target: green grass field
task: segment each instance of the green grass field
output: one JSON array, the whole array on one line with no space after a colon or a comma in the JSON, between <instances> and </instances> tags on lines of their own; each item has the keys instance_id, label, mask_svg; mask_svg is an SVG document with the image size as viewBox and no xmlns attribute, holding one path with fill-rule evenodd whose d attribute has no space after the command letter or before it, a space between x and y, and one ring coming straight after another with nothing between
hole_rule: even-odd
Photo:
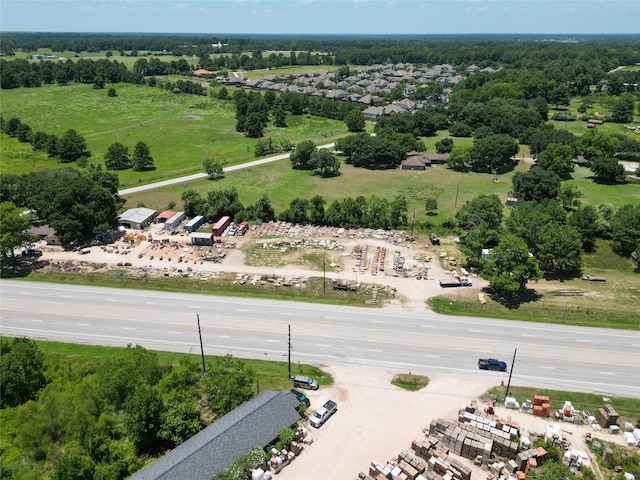
<instances>
[{"instance_id":1,"label":"green grass field","mask_svg":"<svg viewBox=\"0 0 640 480\"><path fill-rule=\"evenodd\" d=\"M45 86L35 89L2 90L2 116L7 119L15 117L30 125L33 131L40 131L61 136L69 129L74 129L86 138L89 150L93 153L92 162L103 164L104 153L113 142L122 142L132 154L136 142L142 141L148 145L157 170L149 172L136 172L129 170L118 172L122 188L187 174L201 172L204 160L211 158L228 166L255 159L253 152L257 141L235 131L235 111L233 103L202 96L178 95L153 87L119 84L115 87L118 95L115 99L107 97L107 90L94 90L91 85ZM318 117L287 117L288 128L268 128L264 135L275 139L286 138L295 143L310 138L326 144L348 133L344 123ZM41 154L27 153L24 160L9 164L2 161L2 173L25 173L30 165L39 168L54 168L60 165ZM27 151L15 141L4 136L0 146L0 155L18 159Z\"/></svg>"}]
</instances>

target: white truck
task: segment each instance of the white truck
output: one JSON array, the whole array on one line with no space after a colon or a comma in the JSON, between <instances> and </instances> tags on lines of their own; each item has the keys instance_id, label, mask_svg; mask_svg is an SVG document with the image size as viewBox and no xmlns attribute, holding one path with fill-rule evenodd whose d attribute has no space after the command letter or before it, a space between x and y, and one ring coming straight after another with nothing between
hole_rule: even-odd
<instances>
[{"instance_id":1,"label":"white truck","mask_svg":"<svg viewBox=\"0 0 640 480\"><path fill-rule=\"evenodd\" d=\"M322 407L318 409L310 419L311 426L318 428L327 421L330 416L337 411L337 403L329 399Z\"/></svg>"}]
</instances>

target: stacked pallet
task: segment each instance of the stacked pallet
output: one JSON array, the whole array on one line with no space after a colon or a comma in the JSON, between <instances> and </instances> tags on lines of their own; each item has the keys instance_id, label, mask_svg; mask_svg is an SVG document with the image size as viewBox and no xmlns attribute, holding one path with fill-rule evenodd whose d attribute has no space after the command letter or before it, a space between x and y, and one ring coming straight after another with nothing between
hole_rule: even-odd
<instances>
[{"instance_id":1,"label":"stacked pallet","mask_svg":"<svg viewBox=\"0 0 640 480\"><path fill-rule=\"evenodd\" d=\"M550 402L548 396L534 395L533 402L533 415L541 417L549 417L550 413Z\"/></svg>"},{"instance_id":2,"label":"stacked pallet","mask_svg":"<svg viewBox=\"0 0 640 480\"><path fill-rule=\"evenodd\" d=\"M427 469L427 464L422 458L416 457L405 451L401 451L398 456L397 461L398 461L398 465L405 474L412 480L414 480Z\"/></svg>"},{"instance_id":3,"label":"stacked pallet","mask_svg":"<svg viewBox=\"0 0 640 480\"><path fill-rule=\"evenodd\" d=\"M518 439L520 435L520 431L518 423L509 419L505 420L500 419L492 415L488 416L479 415L468 411L462 411L457 420L461 423L468 424L476 430L473 430L495 440L498 439L512 440L514 441Z\"/></svg>"},{"instance_id":4,"label":"stacked pallet","mask_svg":"<svg viewBox=\"0 0 640 480\"><path fill-rule=\"evenodd\" d=\"M599 425L603 428L608 428L609 426L616 425L619 417L618 413L615 410L610 404L606 404L603 408L599 408L596 413L596 420Z\"/></svg>"}]
</instances>

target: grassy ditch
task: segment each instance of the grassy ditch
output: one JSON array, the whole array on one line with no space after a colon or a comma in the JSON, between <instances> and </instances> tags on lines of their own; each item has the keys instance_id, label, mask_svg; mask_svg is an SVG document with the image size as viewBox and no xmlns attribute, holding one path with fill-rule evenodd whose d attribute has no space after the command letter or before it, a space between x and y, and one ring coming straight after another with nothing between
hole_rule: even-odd
<instances>
[{"instance_id":1,"label":"grassy ditch","mask_svg":"<svg viewBox=\"0 0 640 480\"><path fill-rule=\"evenodd\" d=\"M198 279L176 276L170 277L158 276L136 277L123 270L89 273L83 275L39 270L31 272L25 277L12 277L36 281L121 288L215 295L258 298L353 306L381 307L391 294L385 289L377 289L371 285L361 285L356 292L352 292L333 290L330 280L326 278L326 284L323 288L323 277L309 277L305 288L278 286L272 281L275 276L252 285L250 281L240 285L234 274L228 274L205 281ZM3 273L4 279L10 277Z\"/></svg>"},{"instance_id":2,"label":"grassy ditch","mask_svg":"<svg viewBox=\"0 0 640 480\"><path fill-rule=\"evenodd\" d=\"M91 358L104 359L121 357L123 348L119 347L96 346L59 342L35 340L40 350L48 354L57 355L67 358ZM292 384L288 377L288 364L284 362L244 359L242 361L249 367L255 370L257 383L260 390L270 389L275 390L282 390L291 388ZM331 375L316 367L311 365L295 363L292 367L292 375L306 375L318 380L321 387L331 386L334 380ZM158 356L159 364L175 366L186 356L199 365L201 361L201 355L159 351L154 351ZM214 357L205 355L205 360Z\"/></svg>"}]
</instances>

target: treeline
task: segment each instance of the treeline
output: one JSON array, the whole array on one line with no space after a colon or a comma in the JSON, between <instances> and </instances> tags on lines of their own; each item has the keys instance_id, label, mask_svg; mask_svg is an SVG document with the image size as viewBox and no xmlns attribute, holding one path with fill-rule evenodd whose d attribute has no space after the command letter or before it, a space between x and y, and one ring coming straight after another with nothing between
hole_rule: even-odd
<instances>
[{"instance_id":1,"label":"treeline","mask_svg":"<svg viewBox=\"0 0 640 480\"><path fill-rule=\"evenodd\" d=\"M205 374L199 365L185 357L176 365L161 364L156 353L137 346L129 346L118 355L104 359L86 356L70 358L60 355L43 353L33 341L25 338L8 339L0 336L1 370L0 380L4 443L0 473L1 478L43 478L64 479L71 478L120 480L128 477L143 466L143 458L158 455L182 443L214 420L226 414L254 395L255 371L241 361L228 356L214 358L208 361Z\"/></svg>"},{"instance_id":2,"label":"treeline","mask_svg":"<svg viewBox=\"0 0 640 480\"><path fill-rule=\"evenodd\" d=\"M238 191L234 188L222 190L213 190L204 195L194 190L187 190L182 194L183 210L190 217L204 215L209 222L214 222L223 216L229 216L236 222L246 221L265 222L280 220L298 224L324 225L347 228L356 227L395 229L408 225L408 203L404 194L399 194L391 200L374 196L367 198L360 196L354 198L348 197L333 201L326 207L327 201L324 197L317 195L310 199L296 198L291 201L288 208L277 215L267 195L263 195L254 205L244 206L240 201Z\"/></svg>"}]
</instances>

